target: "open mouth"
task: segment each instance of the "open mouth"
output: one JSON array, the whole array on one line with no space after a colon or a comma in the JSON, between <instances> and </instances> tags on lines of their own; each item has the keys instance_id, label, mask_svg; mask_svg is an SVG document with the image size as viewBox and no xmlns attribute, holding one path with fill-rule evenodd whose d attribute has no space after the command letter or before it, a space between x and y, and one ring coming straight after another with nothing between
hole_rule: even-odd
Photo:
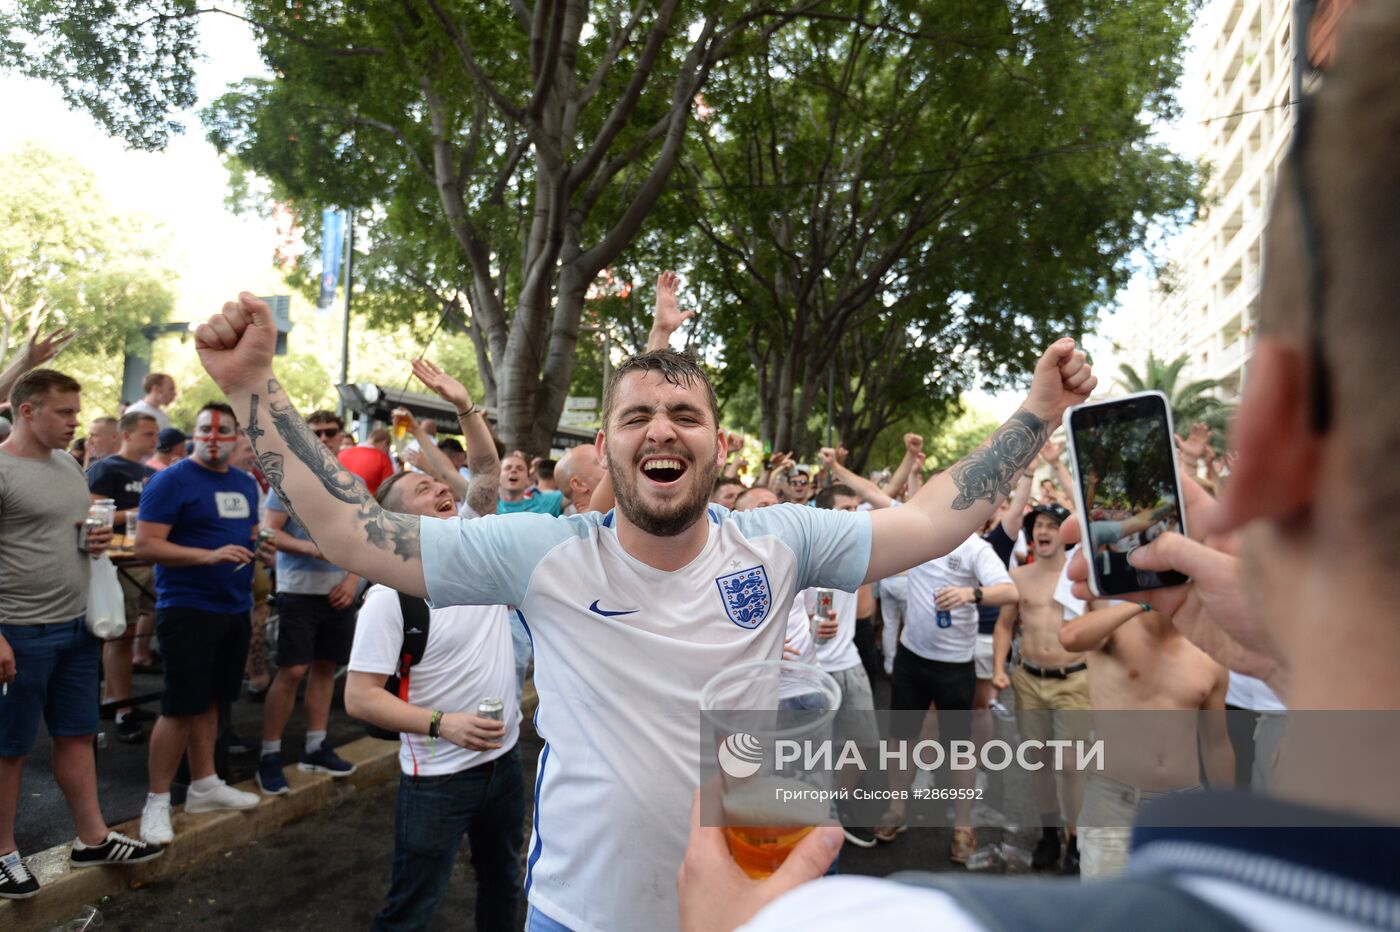
<instances>
[{"instance_id":1,"label":"open mouth","mask_svg":"<svg viewBox=\"0 0 1400 932\"><path fill-rule=\"evenodd\" d=\"M688 469L687 465L680 457L668 456L652 456L643 460L641 464L641 471L647 478L659 485L670 485L678 482Z\"/></svg>"},{"instance_id":2,"label":"open mouth","mask_svg":"<svg viewBox=\"0 0 1400 932\"><path fill-rule=\"evenodd\" d=\"M456 512L455 503L449 493L437 499L436 506L436 510L441 514L452 514Z\"/></svg>"}]
</instances>

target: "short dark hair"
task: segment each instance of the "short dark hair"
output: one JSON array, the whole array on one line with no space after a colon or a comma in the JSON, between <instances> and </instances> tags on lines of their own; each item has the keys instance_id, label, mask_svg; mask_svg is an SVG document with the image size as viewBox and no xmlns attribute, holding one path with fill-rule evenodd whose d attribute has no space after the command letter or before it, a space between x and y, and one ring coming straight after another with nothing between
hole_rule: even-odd
<instances>
[{"instance_id":1,"label":"short dark hair","mask_svg":"<svg viewBox=\"0 0 1400 932\"><path fill-rule=\"evenodd\" d=\"M714 488L714 492L728 485L736 485L743 486L743 481L736 476L725 475L721 475L716 478Z\"/></svg>"},{"instance_id":2,"label":"short dark hair","mask_svg":"<svg viewBox=\"0 0 1400 932\"><path fill-rule=\"evenodd\" d=\"M144 392L148 393L168 380L174 381L170 375L163 373L149 373L143 379L142 384L142 388Z\"/></svg>"},{"instance_id":3,"label":"short dark hair","mask_svg":"<svg viewBox=\"0 0 1400 932\"><path fill-rule=\"evenodd\" d=\"M689 388L698 383L704 387L708 405L713 419L718 425L718 405L714 389L694 354L667 348L633 355L613 369L612 377L605 386L603 397L602 424L606 431L616 400L617 387L625 376L634 373L659 372L670 385Z\"/></svg>"},{"instance_id":4,"label":"short dark hair","mask_svg":"<svg viewBox=\"0 0 1400 932\"><path fill-rule=\"evenodd\" d=\"M196 417L205 411L217 411L233 418L236 426L239 422L236 414L231 406L225 402L211 401L204 404L196 413Z\"/></svg>"},{"instance_id":5,"label":"short dark hair","mask_svg":"<svg viewBox=\"0 0 1400 932\"><path fill-rule=\"evenodd\" d=\"M100 415L93 418L90 423L90 427L100 424L108 424L114 426L119 424L118 418L108 415Z\"/></svg>"},{"instance_id":6,"label":"short dark hair","mask_svg":"<svg viewBox=\"0 0 1400 932\"><path fill-rule=\"evenodd\" d=\"M816 507L824 509L830 509L834 507L834 499L838 496L843 496L855 498L859 497L853 489L843 484L833 484L820 490L815 498Z\"/></svg>"},{"instance_id":7,"label":"short dark hair","mask_svg":"<svg viewBox=\"0 0 1400 932\"><path fill-rule=\"evenodd\" d=\"M465 449L459 441L452 437L448 437L441 440L437 443L437 447L445 453L465 453Z\"/></svg>"},{"instance_id":8,"label":"short dark hair","mask_svg":"<svg viewBox=\"0 0 1400 932\"><path fill-rule=\"evenodd\" d=\"M321 423L332 423L344 430L344 424L341 418L335 413L331 411L322 409L318 409L310 413L306 418L306 424Z\"/></svg>"},{"instance_id":9,"label":"short dark hair","mask_svg":"<svg viewBox=\"0 0 1400 932\"><path fill-rule=\"evenodd\" d=\"M10 395L10 403L13 410L18 411L19 407L26 402L39 404L52 392L68 393L81 391L80 383L66 374L53 369L37 368L22 375L13 386Z\"/></svg>"},{"instance_id":10,"label":"short dark hair","mask_svg":"<svg viewBox=\"0 0 1400 932\"><path fill-rule=\"evenodd\" d=\"M555 473L556 461L552 459L541 459L536 467L538 477L542 479L553 480Z\"/></svg>"},{"instance_id":11,"label":"short dark hair","mask_svg":"<svg viewBox=\"0 0 1400 932\"><path fill-rule=\"evenodd\" d=\"M382 507L389 508L389 503L393 490L402 479L415 474L410 471L399 471L382 481L378 487L374 496L377 503Z\"/></svg>"},{"instance_id":12,"label":"short dark hair","mask_svg":"<svg viewBox=\"0 0 1400 932\"><path fill-rule=\"evenodd\" d=\"M140 411L132 411L124 414L118 423L119 430L123 432L130 432L137 429L141 421L147 420L156 421L155 417L147 413Z\"/></svg>"}]
</instances>

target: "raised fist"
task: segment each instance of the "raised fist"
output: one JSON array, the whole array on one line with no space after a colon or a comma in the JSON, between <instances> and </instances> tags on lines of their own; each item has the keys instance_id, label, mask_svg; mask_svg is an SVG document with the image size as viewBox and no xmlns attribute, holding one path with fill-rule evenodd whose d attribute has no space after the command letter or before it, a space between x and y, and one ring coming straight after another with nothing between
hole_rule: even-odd
<instances>
[{"instance_id":1,"label":"raised fist","mask_svg":"<svg viewBox=\"0 0 1400 932\"><path fill-rule=\"evenodd\" d=\"M907 452L914 454L923 450L924 438L920 435L916 433L907 433L903 436Z\"/></svg>"},{"instance_id":2,"label":"raised fist","mask_svg":"<svg viewBox=\"0 0 1400 932\"><path fill-rule=\"evenodd\" d=\"M1046 422L1058 424L1065 410L1088 399L1097 384L1097 377L1093 375L1084 353L1077 349L1075 341L1070 338L1063 338L1050 346L1037 362L1025 408L1028 412Z\"/></svg>"},{"instance_id":3,"label":"raised fist","mask_svg":"<svg viewBox=\"0 0 1400 932\"><path fill-rule=\"evenodd\" d=\"M222 310L195 330L195 345L202 364L215 382L227 395L238 389L255 386L270 375L276 340L276 330L269 307L265 302L248 292L241 292L238 301L225 303Z\"/></svg>"}]
</instances>

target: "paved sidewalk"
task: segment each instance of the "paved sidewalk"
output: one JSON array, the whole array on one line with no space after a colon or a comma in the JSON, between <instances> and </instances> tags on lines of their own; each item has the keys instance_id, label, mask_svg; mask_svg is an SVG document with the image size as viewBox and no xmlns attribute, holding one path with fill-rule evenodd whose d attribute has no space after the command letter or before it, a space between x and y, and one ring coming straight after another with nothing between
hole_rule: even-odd
<instances>
[{"instance_id":1,"label":"paved sidewalk","mask_svg":"<svg viewBox=\"0 0 1400 932\"><path fill-rule=\"evenodd\" d=\"M65 801L52 776L52 747L46 730L41 725L35 749L25 763L15 837L20 850L26 856L73 839L74 830ZM112 825L139 817L147 793L147 744L126 745L116 739L112 720L102 722L107 747L96 750L99 797L106 820ZM228 783L239 783L255 775L261 734L263 705L240 699L232 708L233 729L255 747L253 753L230 756ZM333 745L342 745L365 736L364 727L343 712L343 680L338 682L328 734ZM295 764L300 758L305 736L305 721L299 702L283 738L284 763ZM160 690L160 675L136 675L132 694L139 695ZM160 710L158 701L144 707L154 714Z\"/></svg>"}]
</instances>

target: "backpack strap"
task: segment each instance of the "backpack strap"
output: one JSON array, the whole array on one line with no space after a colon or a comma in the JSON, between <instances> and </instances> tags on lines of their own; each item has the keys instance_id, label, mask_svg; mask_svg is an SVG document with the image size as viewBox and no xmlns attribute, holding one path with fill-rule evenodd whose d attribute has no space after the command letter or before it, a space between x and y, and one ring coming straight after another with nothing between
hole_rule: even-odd
<instances>
[{"instance_id":1,"label":"backpack strap","mask_svg":"<svg viewBox=\"0 0 1400 932\"><path fill-rule=\"evenodd\" d=\"M429 630L430 610L423 599L399 592L398 596L401 610L403 637L397 673L397 695L407 702L410 668L420 662L425 651Z\"/></svg>"}]
</instances>

